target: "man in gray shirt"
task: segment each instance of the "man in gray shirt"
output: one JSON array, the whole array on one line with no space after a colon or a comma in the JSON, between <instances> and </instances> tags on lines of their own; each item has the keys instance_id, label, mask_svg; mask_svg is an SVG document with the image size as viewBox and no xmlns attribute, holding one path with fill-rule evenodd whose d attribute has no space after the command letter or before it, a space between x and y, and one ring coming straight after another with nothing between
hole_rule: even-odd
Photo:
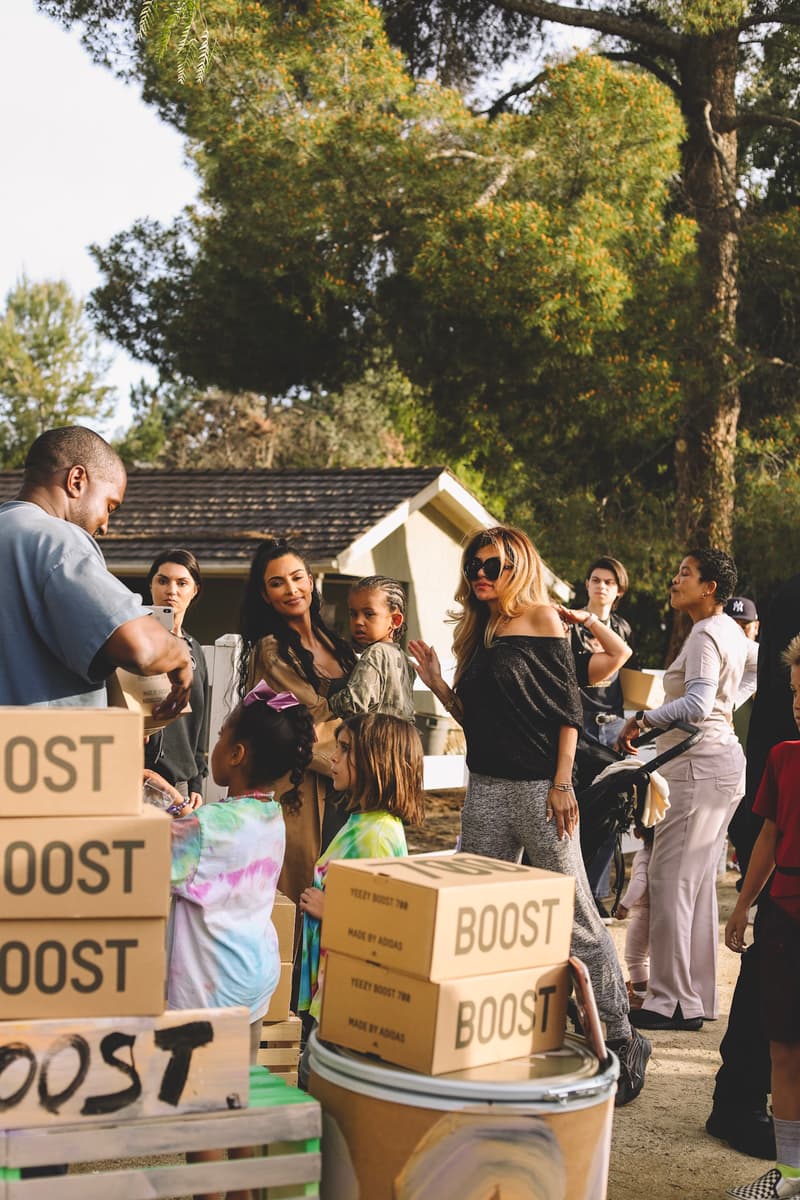
<instances>
[{"instance_id":1,"label":"man in gray shirt","mask_svg":"<svg viewBox=\"0 0 800 1200\"><path fill-rule=\"evenodd\" d=\"M26 459L23 483L18 498L0 507L0 705L78 705L98 707L106 704L105 680L116 666L143 676L167 673L173 688L157 712L171 717L185 706L192 677L191 658L184 639L175 637L141 609L141 600L108 572L95 538L106 533L110 514L122 503L127 482L125 467L118 455L101 437L87 429L76 426L45 431L33 444Z\"/></svg>"}]
</instances>

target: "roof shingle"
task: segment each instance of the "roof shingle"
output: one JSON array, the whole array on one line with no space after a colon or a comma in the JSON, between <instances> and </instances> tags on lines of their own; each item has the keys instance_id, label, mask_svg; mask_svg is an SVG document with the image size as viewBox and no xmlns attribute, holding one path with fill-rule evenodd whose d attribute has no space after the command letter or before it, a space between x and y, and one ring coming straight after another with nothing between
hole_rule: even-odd
<instances>
[{"instance_id":1,"label":"roof shingle","mask_svg":"<svg viewBox=\"0 0 800 1200\"><path fill-rule=\"evenodd\" d=\"M161 550L178 545L190 547L204 563L248 564L257 540L283 534L297 541L312 564L326 564L336 559L350 544L403 502L411 499L444 472L442 467L419 468L376 468L308 471L242 470L131 470L124 505L113 516L102 546L108 564L139 562L145 567ZM13 498L21 485L22 471L0 473L0 503Z\"/></svg>"}]
</instances>

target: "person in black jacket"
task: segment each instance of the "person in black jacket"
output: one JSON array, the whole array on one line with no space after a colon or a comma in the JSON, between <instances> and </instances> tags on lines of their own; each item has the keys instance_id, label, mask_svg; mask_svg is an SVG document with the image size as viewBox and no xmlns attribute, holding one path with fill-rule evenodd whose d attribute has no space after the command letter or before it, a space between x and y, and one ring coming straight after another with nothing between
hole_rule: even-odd
<instances>
[{"instance_id":1,"label":"person in black jacket","mask_svg":"<svg viewBox=\"0 0 800 1200\"><path fill-rule=\"evenodd\" d=\"M769 1044L761 1030L759 1011L758 931L769 899L765 891L759 901L751 945L742 956L739 975L731 1005L727 1030L720 1047L722 1063L716 1078L712 1111L706 1123L706 1130L745 1154L770 1159L776 1157L772 1120L767 1113L767 1098L770 1091L770 1065ZM751 811L770 749L780 742L797 739L788 674L780 659L783 651L800 629L800 573L787 581L777 592L761 626L757 686L747 740L746 793L731 822L728 833L744 876L762 822Z\"/></svg>"},{"instance_id":2,"label":"person in black jacket","mask_svg":"<svg viewBox=\"0 0 800 1200\"><path fill-rule=\"evenodd\" d=\"M170 549L160 554L151 565L147 579L154 605L171 607L173 614L173 633L182 638L189 648L195 667L189 702L191 711L179 717L156 734L151 735L145 747L145 766L157 771L196 807L202 800L202 793L208 769L207 762L209 691L207 667L201 645L182 628L185 614L202 589L201 569L194 554L183 549Z\"/></svg>"},{"instance_id":3,"label":"person in black jacket","mask_svg":"<svg viewBox=\"0 0 800 1200\"><path fill-rule=\"evenodd\" d=\"M570 630L571 646L575 660L577 677L581 693L584 732L604 746L613 747L625 722L622 686L618 669L608 672L598 651L602 649L597 637L597 624L590 629L575 623ZM604 554L593 561L586 573L587 610L595 615L602 626L609 628L629 646L632 641L631 625L616 610L629 588L628 574L623 564L615 558ZM611 922L602 900L611 892L610 874L616 840L612 837L600 849L587 869L587 874L598 911L604 922ZM605 765L601 759L598 763L598 771Z\"/></svg>"}]
</instances>

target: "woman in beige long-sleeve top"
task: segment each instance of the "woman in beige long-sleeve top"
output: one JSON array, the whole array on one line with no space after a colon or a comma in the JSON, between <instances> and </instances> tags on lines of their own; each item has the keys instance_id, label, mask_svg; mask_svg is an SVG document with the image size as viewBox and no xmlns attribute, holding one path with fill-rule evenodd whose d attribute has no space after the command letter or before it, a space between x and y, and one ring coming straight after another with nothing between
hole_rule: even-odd
<instances>
[{"instance_id":1,"label":"woman in beige long-sleeve top","mask_svg":"<svg viewBox=\"0 0 800 1200\"><path fill-rule=\"evenodd\" d=\"M278 887L295 902L312 879L314 865L324 845L348 815L339 813L328 798L330 790L330 757L335 747L334 730L341 722L332 716L324 696L346 680L355 663L355 655L348 645L323 623L320 610L320 597L307 564L296 548L285 539L273 539L260 543L253 558L241 611L240 631L243 641L238 683L241 696L262 678L276 691L291 691L311 712L317 735L314 758L301 783L302 802L299 812L286 815L286 855ZM276 786L276 796L292 785L287 778Z\"/></svg>"}]
</instances>

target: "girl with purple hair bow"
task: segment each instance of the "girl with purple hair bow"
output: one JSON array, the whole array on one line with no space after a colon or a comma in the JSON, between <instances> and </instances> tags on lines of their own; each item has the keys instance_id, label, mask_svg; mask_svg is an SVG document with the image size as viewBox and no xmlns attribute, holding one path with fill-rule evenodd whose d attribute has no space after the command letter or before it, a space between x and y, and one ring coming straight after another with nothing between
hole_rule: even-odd
<instances>
[{"instance_id":1,"label":"girl with purple hair bow","mask_svg":"<svg viewBox=\"0 0 800 1200\"><path fill-rule=\"evenodd\" d=\"M284 811L295 811L301 802L299 785L313 752L314 726L306 707L290 692L276 693L263 681L253 688L225 720L211 755L211 771L216 784L228 788L228 796L173 820L171 889L175 899L168 976L168 1007L181 1009L247 1006L251 1022L251 1061L255 1061L263 1017L279 979L280 963L277 936L270 917L285 850ZM276 796L276 782L289 775L290 787Z\"/></svg>"}]
</instances>

